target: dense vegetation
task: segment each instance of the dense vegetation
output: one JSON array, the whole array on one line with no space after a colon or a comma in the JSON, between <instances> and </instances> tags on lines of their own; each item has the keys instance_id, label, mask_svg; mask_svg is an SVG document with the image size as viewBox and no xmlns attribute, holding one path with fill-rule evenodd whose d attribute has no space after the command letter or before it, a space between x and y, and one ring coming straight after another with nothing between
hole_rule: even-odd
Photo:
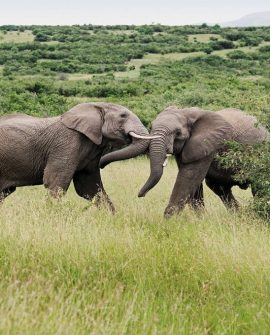
<instances>
[{"instance_id":1,"label":"dense vegetation","mask_svg":"<svg viewBox=\"0 0 270 335\"><path fill-rule=\"evenodd\" d=\"M211 27L205 26L170 27L158 25L154 26L98 26L86 25L66 27L31 26L27 27L7 26L0 27L0 68L2 75L0 79L0 113L21 111L38 115L50 115L59 114L77 101L84 99L106 99L121 101L134 109L146 123L169 102L187 106L192 105L215 109L228 106L240 107L253 113L263 113L269 106L267 99L269 88L270 28L222 29L218 26ZM28 31L29 42L20 43L20 38ZM17 33L17 41L9 42L9 35ZM141 69L132 61L141 59ZM150 55L149 61L144 63L144 57ZM156 56L151 63L151 55ZM139 70L137 76L132 74Z\"/></svg>"},{"instance_id":2,"label":"dense vegetation","mask_svg":"<svg viewBox=\"0 0 270 335\"><path fill-rule=\"evenodd\" d=\"M47 199L40 189L40 200L32 196L36 188L19 191L9 197L1 208L0 231L0 261L1 271L0 294L4 302L0 308L0 333L15 334L24 333L81 334L85 333L122 334L269 334L269 247L270 235L265 221L255 217L258 213L268 218L270 210L269 194L270 150L269 145L260 146L247 150L233 144L231 150L220 164L241 164L240 178L250 178L261 190L261 199L254 202L255 213L227 213L212 194L205 214L198 218L187 210L181 218L163 222L162 213L175 177L176 167L172 163L160 183L146 199L136 201L136 193L147 177L149 164L143 159L109 167L103 172L106 186L119 211L113 219L105 210L100 212L71 193L60 205ZM270 27L234 29L203 25L199 26L164 26L160 25L140 26L0 26L0 114L22 112L39 116L59 115L75 104L84 101L110 101L125 105L136 112L146 126L166 106L174 104L181 106L197 106L211 110L233 107L242 109L256 116L269 127L270 121ZM240 197L247 204L246 193L239 193ZM126 202L131 192L134 202ZM127 189L131 178L134 185Z\"/></svg>"}]
</instances>

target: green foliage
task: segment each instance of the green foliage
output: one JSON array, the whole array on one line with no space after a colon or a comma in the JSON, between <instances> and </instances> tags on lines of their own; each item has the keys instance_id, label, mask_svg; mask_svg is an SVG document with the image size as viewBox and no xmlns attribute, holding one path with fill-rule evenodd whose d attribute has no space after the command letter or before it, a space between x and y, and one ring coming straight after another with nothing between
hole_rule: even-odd
<instances>
[{"instance_id":1,"label":"green foliage","mask_svg":"<svg viewBox=\"0 0 270 335\"><path fill-rule=\"evenodd\" d=\"M252 59L252 56L240 50L234 50L236 51L229 52L227 55L230 59Z\"/></svg>"},{"instance_id":2,"label":"green foliage","mask_svg":"<svg viewBox=\"0 0 270 335\"><path fill-rule=\"evenodd\" d=\"M270 172L270 142L258 144L254 146L246 146L233 142L228 144L228 150L218 157L219 162L222 167L226 169L232 169L236 172L235 176L235 180L241 183L242 182L249 181L252 185L252 190L255 196L251 206L259 215L265 219L270 219L270 182L269 178Z\"/></svg>"}]
</instances>

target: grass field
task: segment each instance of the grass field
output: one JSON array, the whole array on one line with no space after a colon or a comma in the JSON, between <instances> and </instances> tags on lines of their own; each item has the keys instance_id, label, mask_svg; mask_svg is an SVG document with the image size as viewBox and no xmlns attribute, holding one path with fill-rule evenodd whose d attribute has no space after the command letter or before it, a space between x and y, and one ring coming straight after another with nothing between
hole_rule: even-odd
<instances>
[{"instance_id":1,"label":"grass field","mask_svg":"<svg viewBox=\"0 0 270 335\"><path fill-rule=\"evenodd\" d=\"M18 32L16 31L9 31L5 34L1 32L0 33L0 43L9 43L13 42L14 43L18 43L33 42L34 38L34 36L31 31Z\"/></svg>"},{"instance_id":2,"label":"grass field","mask_svg":"<svg viewBox=\"0 0 270 335\"><path fill-rule=\"evenodd\" d=\"M221 35L217 34L193 34L188 36L189 41L192 42L198 41L199 42L205 43L209 42L211 37L217 39L217 40L221 40L223 39Z\"/></svg>"},{"instance_id":3,"label":"grass field","mask_svg":"<svg viewBox=\"0 0 270 335\"><path fill-rule=\"evenodd\" d=\"M169 164L160 183L143 199L136 198L137 192L146 179L149 167L146 158L111 164L102 172L105 186L117 209L117 213L113 216L105 209L98 210L91 204L76 196L72 187L61 201L50 200L42 186L20 189L8 198L1 207L0 230L0 334L189 334L269 334L270 320L270 232L263 223L242 211L238 213L227 212L219 200L210 192L206 193L207 203L205 214L196 215L188 209L180 216L164 221L162 214L168 199L176 174L176 167L173 161ZM236 194L243 205L247 206L250 193L241 191Z\"/></svg>"}]
</instances>

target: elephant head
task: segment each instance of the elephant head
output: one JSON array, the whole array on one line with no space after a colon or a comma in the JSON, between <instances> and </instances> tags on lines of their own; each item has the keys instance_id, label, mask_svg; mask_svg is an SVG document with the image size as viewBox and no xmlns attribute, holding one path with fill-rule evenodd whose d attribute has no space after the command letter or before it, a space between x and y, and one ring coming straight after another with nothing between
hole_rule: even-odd
<instances>
[{"instance_id":1,"label":"elephant head","mask_svg":"<svg viewBox=\"0 0 270 335\"><path fill-rule=\"evenodd\" d=\"M119 150L107 154L102 157L100 163L100 167L103 168L111 162L131 158L143 153L148 148L150 137L147 130L136 115L124 107L116 104L108 103L84 103L77 105L61 116L61 121L69 128L78 131L88 137L91 141L97 145L100 145L104 139L123 144L129 144L129 145Z\"/></svg>"},{"instance_id":2,"label":"elephant head","mask_svg":"<svg viewBox=\"0 0 270 335\"><path fill-rule=\"evenodd\" d=\"M164 163L167 154L173 154L177 156L182 163L186 164L198 161L210 155L218 150L223 145L224 141L230 139L232 134L232 127L224 118L216 113L205 111L198 108L192 108L180 109L172 105L159 114L152 124L151 135L158 137L151 140L149 148L150 156L150 166L151 172L147 181L139 193L139 197L143 197L147 192L157 184L162 176Z\"/></svg>"}]
</instances>

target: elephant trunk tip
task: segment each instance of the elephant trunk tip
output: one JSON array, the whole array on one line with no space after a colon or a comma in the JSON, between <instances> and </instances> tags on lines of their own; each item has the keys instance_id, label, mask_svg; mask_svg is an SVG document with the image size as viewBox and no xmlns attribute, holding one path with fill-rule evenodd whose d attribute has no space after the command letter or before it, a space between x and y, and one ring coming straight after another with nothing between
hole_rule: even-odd
<instances>
[{"instance_id":1,"label":"elephant trunk tip","mask_svg":"<svg viewBox=\"0 0 270 335\"><path fill-rule=\"evenodd\" d=\"M158 183L162 176L163 170L163 168L158 172L160 173L152 174L151 174L149 178L145 184L141 189L138 194L138 197L145 197L145 196L148 192L149 191Z\"/></svg>"},{"instance_id":2,"label":"elephant trunk tip","mask_svg":"<svg viewBox=\"0 0 270 335\"><path fill-rule=\"evenodd\" d=\"M138 197L145 197L145 196L147 192L147 191L140 190L139 194L138 192Z\"/></svg>"}]
</instances>

